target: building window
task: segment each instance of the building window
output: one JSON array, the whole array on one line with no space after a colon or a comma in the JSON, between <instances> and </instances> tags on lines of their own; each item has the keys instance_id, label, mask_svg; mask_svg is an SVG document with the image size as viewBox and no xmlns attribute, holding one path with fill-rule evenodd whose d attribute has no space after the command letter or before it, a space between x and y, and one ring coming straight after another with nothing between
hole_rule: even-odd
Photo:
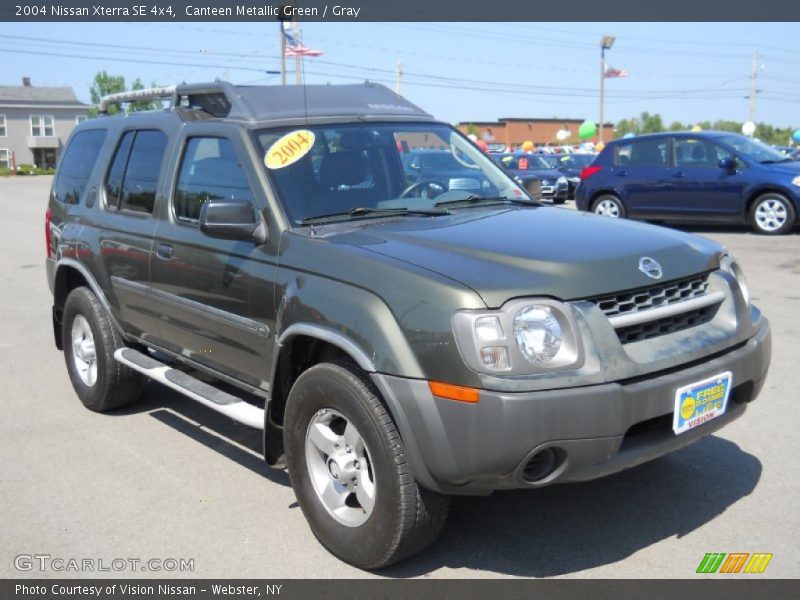
<instances>
[{"instance_id":1,"label":"building window","mask_svg":"<svg viewBox=\"0 0 800 600\"><path fill-rule=\"evenodd\" d=\"M54 137L54 117L51 115L30 115L31 135L33 137Z\"/></svg>"},{"instance_id":2,"label":"building window","mask_svg":"<svg viewBox=\"0 0 800 600\"><path fill-rule=\"evenodd\" d=\"M10 165L10 154L9 150L4 148L0 148L0 168L8 168Z\"/></svg>"},{"instance_id":3,"label":"building window","mask_svg":"<svg viewBox=\"0 0 800 600\"><path fill-rule=\"evenodd\" d=\"M78 125L87 120L87 115L77 115L76 118L76 125Z\"/></svg>"},{"instance_id":4,"label":"building window","mask_svg":"<svg viewBox=\"0 0 800 600\"><path fill-rule=\"evenodd\" d=\"M7 135L6 122L6 117L4 114L0 114L0 137L6 137Z\"/></svg>"}]
</instances>

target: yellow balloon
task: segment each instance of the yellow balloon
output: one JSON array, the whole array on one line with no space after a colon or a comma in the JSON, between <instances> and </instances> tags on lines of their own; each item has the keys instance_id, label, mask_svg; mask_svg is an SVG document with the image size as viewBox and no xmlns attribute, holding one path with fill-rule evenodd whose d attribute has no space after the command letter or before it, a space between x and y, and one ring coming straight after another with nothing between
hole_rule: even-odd
<instances>
[{"instance_id":1,"label":"yellow balloon","mask_svg":"<svg viewBox=\"0 0 800 600\"><path fill-rule=\"evenodd\" d=\"M702 131L702 129L699 125L695 125L691 128L691 132L698 132Z\"/></svg>"},{"instance_id":2,"label":"yellow balloon","mask_svg":"<svg viewBox=\"0 0 800 600\"><path fill-rule=\"evenodd\" d=\"M601 152L604 148L605 147L604 143L600 142L598 142L595 146L594 148L596 152Z\"/></svg>"},{"instance_id":3,"label":"yellow balloon","mask_svg":"<svg viewBox=\"0 0 800 600\"><path fill-rule=\"evenodd\" d=\"M529 151L533 150L534 146L533 142L528 140L529 141L524 141L522 144L522 150L526 152L531 152Z\"/></svg>"}]
</instances>

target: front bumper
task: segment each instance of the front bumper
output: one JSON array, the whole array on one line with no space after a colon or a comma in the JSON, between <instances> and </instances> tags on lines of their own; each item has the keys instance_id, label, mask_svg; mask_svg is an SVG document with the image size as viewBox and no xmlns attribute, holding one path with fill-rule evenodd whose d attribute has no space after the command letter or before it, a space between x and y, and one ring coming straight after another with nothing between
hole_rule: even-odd
<instances>
[{"instance_id":1,"label":"front bumper","mask_svg":"<svg viewBox=\"0 0 800 600\"><path fill-rule=\"evenodd\" d=\"M569 193L569 185L565 183L561 185L541 185L541 197L546 199L563 200L568 199Z\"/></svg>"},{"instance_id":2,"label":"front bumper","mask_svg":"<svg viewBox=\"0 0 800 600\"><path fill-rule=\"evenodd\" d=\"M454 494L486 494L497 489L541 487L552 483L589 480L623 470L656 458L712 433L743 414L748 403L757 396L765 380L771 356L771 334L767 320L763 318L757 333L747 341L712 358L688 366L620 382L550 391L511 393L482 390L478 404L466 404L432 396L425 381L373 374L374 381L391 407L415 474L422 485L443 493ZM683 434L675 435L672 430L672 416L676 388L726 371L733 373L732 389L725 414ZM526 477L525 469L531 457L549 448L557 463L547 475L533 481Z\"/></svg>"}]
</instances>

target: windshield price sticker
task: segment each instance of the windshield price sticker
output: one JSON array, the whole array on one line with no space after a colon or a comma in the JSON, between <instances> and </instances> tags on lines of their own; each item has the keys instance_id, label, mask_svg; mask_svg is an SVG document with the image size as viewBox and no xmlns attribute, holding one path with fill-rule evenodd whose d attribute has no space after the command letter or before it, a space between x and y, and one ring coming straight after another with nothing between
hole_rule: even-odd
<instances>
[{"instance_id":1,"label":"windshield price sticker","mask_svg":"<svg viewBox=\"0 0 800 600\"><path fill-rule=\"evenodd\" d=\"M270 169L278 169L286 167L298 161L310 151L314 144L315 138L315 134L309 130L296 130L283 136L273 143L267 151L264 160L266 167Z\"/></svg>"}]
</instances>

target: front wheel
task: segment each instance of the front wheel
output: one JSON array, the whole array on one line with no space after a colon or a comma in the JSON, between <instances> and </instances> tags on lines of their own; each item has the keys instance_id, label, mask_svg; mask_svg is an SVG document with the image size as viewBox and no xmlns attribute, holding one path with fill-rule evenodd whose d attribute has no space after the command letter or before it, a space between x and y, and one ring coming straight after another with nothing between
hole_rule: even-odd
<instances>
[{"instance_id":1,"label":"front wheel","mask_svg":"<svg viewBox=\"0 0 800 600\"><path fill-rule=\"evenodd\" d=\"M792 227L795 221L795 211L790 201L783 194L771 193L766 193L756 199L751 208L750 219L753 229L758 233L769 235L777 235L787 233Z\"/></svg>"},{"instance_id":2,"label":"front wheel","mask_svg":"<svg viewBox=\"0 0 800 600\"><path fill-rule=\"evenodd\" d=\"M374 569L384 567L422 550L435 540L443 527L449 507L449 498L418 487L408 463L404 446L392 418L369 379L353 365L343 362L317 364L301 374L290 391L284 421L284 442L290 479L299 504L315 536L332 554L359 568Z\"/></svg>"},{"instance_id":3,"label":"front wheel","mask_svg":"<svg viewBox=\"0 0 800 600\"><path fill-rule=\"evenodd\" d=\"M616 218L624 218L626 214L624 206L621 201L617 196L610 194L604 194L597 198L593 204L592 211L596 214Z\"/></svg>"}]
</instances>

